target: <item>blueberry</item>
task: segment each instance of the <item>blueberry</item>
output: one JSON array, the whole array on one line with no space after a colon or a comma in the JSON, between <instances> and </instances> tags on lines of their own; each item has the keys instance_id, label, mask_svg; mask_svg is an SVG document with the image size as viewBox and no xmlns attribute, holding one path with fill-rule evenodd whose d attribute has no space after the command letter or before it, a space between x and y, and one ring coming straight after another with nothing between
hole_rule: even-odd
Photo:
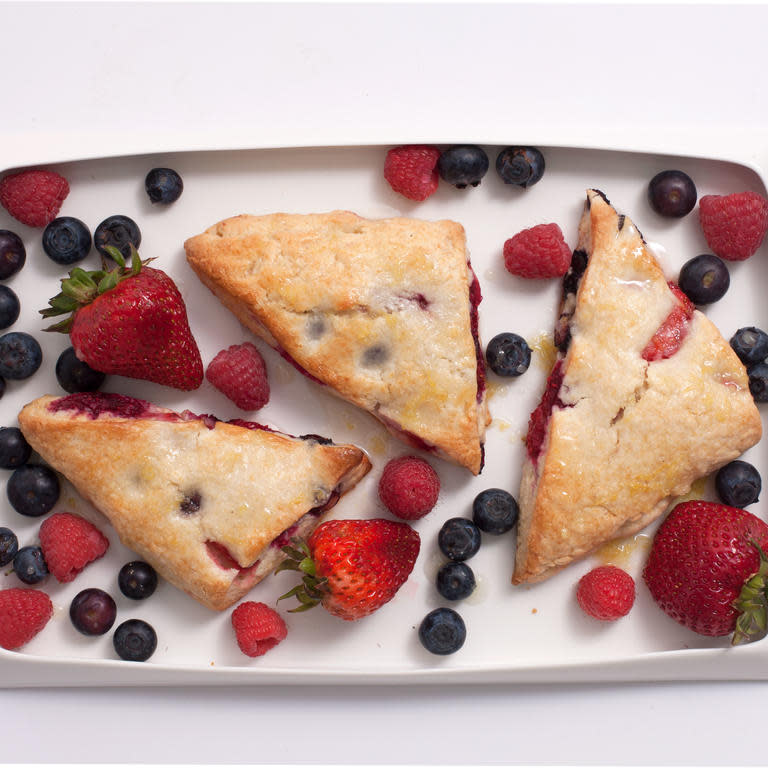
<instances>
[{"instance_id":1,"label":"blueberry","mask_svg":"<svg viewBox=\"0 0 768 768\"><path fill-rule=\"evenodd\" d=\"M0 467L7 469L15 469L27 463L30 457L32 450L19 428L13 427L2 427L0 430Z\"/></svg>"},{"instance_id":2,"label":"blueberry","mask_svg":"<svg viewBox=\"0 0 768 768\"><path fill-rule=\"evenodd\" d=\"M761 362L747 368L749 384L749 388L755 402L761 403L768 402L768 364Z\"/></svg>"},{"instance_id":3,"label":"blueberry","mask_svg":"<svg viewBox=\"0 0 768 768\"><path fill-rule=\"evenodd\" d=\"M481 536L479 528L469 519L456 517L447 520L440 529L438 536L438 546L445 556L454 561L464 561L469 559L478 552L481 542Z\"/></svg>"},{"instance_id":4,"label":"blueberry","mask_svg":"<svg viewBox=\"0 0 768 768\"><path fill-rule=\"evenodd\" d=\"M743 363L747 366L762 362L768 357L768 333L765 332L755 327L744 327L737 330L730 340L730 344L736 354Z\"/></svg>"},{"instance_id":5,"label":"blueberry","mask_svg":"<svg viewBox=\"0 0 768 768\"><path fill-rule=\"evenodd\" d=\"M145 189L150 200L153 204L157 203L168 204L175 202L181 195L183 190L183 181L177 172L169 168L155 168L150 170L145 179Z\"/></svg>"},{"instance_id":6,"label":"blueberry","mask_svg":"<svg viewBox=\"0 0 768 768\"><path fill-rule=\"evenodd\" d=\"M154 629L145 621L138 619L130 619L118 626L113 636L113 644L116 652L122 660L142 662L150 658L156 649L157 643L157 637Z\"/></svg>"},{"instance_id":7,"label":"blueberry","mask_svg":"<svg viewBox=\"0 0 768 768\"><path fill-rule=\"evenodd\" d=\"M26 258L26 251L22 241L16 234L8 230L0 230L0 280L4 280L10 277L19 271L24 266Z\"/></svg>"},{"instance_id":8,"label":"blueberry","mask_svg":"<svg viewBox=\"0 0 768 768\"><path fill-rule=\"evenodd\" d=\"M192 490L191 492L184 494L179 505L179 511L184 515L192 515L200 511L202 500L202 496L200 492L196 490Z\"/></svg>"},{"instance_id":9,"label":"blueberry","mask_svg":"<svg viewBox=\"0 0 768 768\"><path fill-rule=\"evenodd\" d=\"M69 613L71 621L75 628L83 634L91 636L104 634L112 628L116 618L117 610L115 601L109 594L99 588L88 588L79 592L72 600Z\"/></svg>"},{"instance_id":10,"label":"blueberry","mask_svg":"<svg viewBox=\"0 0 768 768\"><path fill-rule=\"evenodd\" d=\"M695 206L697 199L697 191L693 180L684 172L677 170L665 170L655 175L648 185L648 198L651 206L660 216L675 218L680 218L688 214Z\"/></svg>"},{"instance_id":11,"label":"blueberry","mask_svg":"<svg viewBox=\"0 0 768 768\"><path fill-rule=\"evenodd\" d=\"M493 337L486 347L486 362L493 372L500 376L507 377L518 377L528 370L531 359L531 349L524 338L514 333L504 332Z\"/></svg>"},{"instance_id":12,"label":"blueberry","mask_svg":"<svg viewBox=\"0 0 768 768\"><path fill-rule=\"evenodd\" d=\"M489 168L489 160L487 154L481 147L474 145L457 145L442 152L438 161L437 168L440 177L448 183L462 189L468 186L477 187Z\"/></svg>"},{"instance_id":13,"label":"blueberry","mask_svg":"<svg viewBox=\"0 0 768 768\"><path fill-rule=\"evenodd\" d=\"M716 491L724 504L735 507L743 508L758 501L761 488L761 478L757 469L750 463L740 460L735 460L725 465L716 473L715 480Z\"/></svg>"},{"instance_id":14,"label":"blueberry","mask_svg":"<svg viewBox=\"0 0 768 768\"><path fill-rule=\"evenodd\" d=\"M69 347L60 354L55 367L55 375L61 387L69 393L92 391L98 390L102 385L106 377L104 373L94 370L86 363L78 359L73 347Z\"/></svg>"},{"instance_id":15,"label":"blueberry","mask_svg":"<svg viewBox=\"0 0 768 768\"><path fill-rule=\"evenodd\" d=\"M50 222L44 230L42 241L44 251L51 260L61 265L68 265L84 259L90 251L92 243L91 233L85 224L77 218L71 217L59 217Z\"/></svg>"},{"instance_id":16,"label":"blueberry","mask_svg":"<svg viewBox=\"0 0 768 768\"><path fill-rule=\"evenodd\" d=\"M465 562L455 562L451 561L443 565L437 573L436 582L437 590L441 596L448 600L458 600L466 598L474 591L476 584L475 576L471 568Z\"/></svg>"},{"instance_id":17,"label":"blueberry","mask_svg":"<svg viewBox=\"0 0 768 768\"><path fill-rule=\"evenodd\" d=\"M516 185L524 188L532 186L542 178L545 170L545 161L541 152L537 148L516 146L503 149L498 155L496 161L496 169L500 177L505 184Z\"/></svg>"},{"instance_id":18,"label":"blueberry","mask_svg":"<svg viewBox=\"0 0 768 768\"><path fill-rule=\"evenodd\" d=\"M449 655L459 650L464 644L466 637L466 627L462 618L457 612L449 608L441 607L430 612L422 621L418 631L419 639L426 650L437 655Z\"/></svg>"},{"instance_id":19,"label":"blueberry","mask_svg":"<svg viewBox=\"0 0 768 768\"><path fill-rule=\"evenodd\" d=\"M694 304L702 305L716 302L724 296L730 286L730 277L728 269L724 261L712 254L702 254L691 259L684 264L680 272L678 282L679 287Z\"/></svg>"},{"instance_id":20,"label":"blueberry","mask_svg":"<svg viewBox=\"0 0 768 768\"><path fill-rule=\"evenodd\" d=\"M46 466L33 464L25 464L14 471L8 481L6 490L8 498L13 508L20 514L31 517L40 517L50 511L58 500L60 492L60 486L58 478L55 472Z\"/></svg>"},{"instance_id":21,"label":"blueberry","mask_svg":"<svg viewBox=\"0 0 768 768\"><path fill-rule=\"evenodd\" d=\"M516 500L509 492L496 488L489 488L477 495L473 502L473 520L480 530L489 534L498 535L505 533L513 528L517 522L519 514L519 508Z\"/></svg>"},{"instance_id":22,"label":"blueberry","mask_svg":"<svg viewBox=\"0 0 768 768\"><path fill-rule=\"evenodd\" d=\"M0 285L0 329L4 329L9 327L15 323L19 316L20 310L20 303L17 295L11 288L5 285Z\"/></svg>"},{"instance_id":23,"label":"blueberry","mask_svg":"<svg viewBox=\"0 0 768 768\"><path fill-rule=\"evenodd\" d=\"M118 248L126 260L131 260L131 244L138 250L141 240L141 233L137 224L127 216L121 215L113 215L101 222L97 227L94 233L94 244L98 252L104 256L109 257L108 253L105 249L106 245Z\"/></svg>"},{"instance_id":24,"label":"blueberry","mask_svg":"<svg viewBox=\"0 0 768 768\"><path fill-rule=\"evenodd\" d=\"M126 564L120 569L118 576L118 585L121 591L126 597L136 600L146 599L154 593L158 583L158 575L152 566L142 561L134 561Z\"/></svg>"},{"instance_id":25,"label":"blueberry","mask_svg":"<svg viewBox=\"0 0 768 768\"><path fill-rule=\"evenodd\" d=\"M9 529L5 527L0 527L0 566L4 566L13 561L18 551L18 540L15 534Z\"/></svg>"},{"instance_id":26,"label":"blueberry","mask_svg":"<svg viewBox=\"0 0 768 768\"><path fill-rule=\"evenodd\" d=\"M21 332L10 332L0 337L0 376L6 379L21 380L28 378L36 372L42 363L42 349L34 337L27 333Z\"/></svg>"},{"instance_id":27,"label":"blueberry","mask_svg":"<svg viewBox=\"0 0 768 768\"><path fill-rule=\"evenodd\" d=\"M17 576L23 583L31 585L39 583L47 577L49 572L43 554L42 549L38 546L27 546L20 548L13 559L13 569Z\"/></svg>"}]
</instances>

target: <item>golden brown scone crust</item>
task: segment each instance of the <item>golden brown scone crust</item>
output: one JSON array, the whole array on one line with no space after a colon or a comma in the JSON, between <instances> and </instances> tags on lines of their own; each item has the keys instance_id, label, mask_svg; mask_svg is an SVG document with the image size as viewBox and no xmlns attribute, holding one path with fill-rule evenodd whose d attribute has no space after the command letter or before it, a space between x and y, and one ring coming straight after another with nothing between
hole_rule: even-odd
<instances>
[{"instance_id":1,"label":"golden brown scone crust","mask_svg":"<svg viewBox=\"0 0 768 768\"><path fill-rule=\"evenodd\" d=\"M714 325L696 310L680 349L668 359L651 362L642 359L643 349L676 303L662 271L629 218L619 217L602 195L591 189L580 227L579 247L589 254L588 266L578 289L576 309L571 322L571 341L562 364L565 371L559 399L569 407L553 409L548 435L537 465L527 459L523 468L520 495L521 515L513 583L539 581L612 539L635 533L663 513L673 499L687 493L695 480L718 469L761 439L761 419L749 390L745 368Z\"/></svg>"},{"instance_id":2,"label":"golden brown scone crust","mask_svg":"<svg viewBox=\"0 0 768 768\"><path fill-rule=\"evenodd\" d=\"M166 420L161 415L173 413L153 406L152 417L127 418L103 413L96 418L71 410L52 411L47 406L57 398L44 396L25 406L19 416L20 427L31 446L111 521L122 542L150 562L162 576L210 608L223 611L271 571L281 558L280 549L269 544L288 528L300 522L300 533L306 533L318 523L320 517L307 512L326 503L334 490L341 495L354 486L371 468L364 451L352 445L326 445L270 432L219 422L211 429L201 420ZM223 546L240 567L223 567L214 560L218 546L212 550L208 543Z\"/></svg>"},{"instance_id":3,"label":"golden brown scone crust","mask_svg":"<svg viewBox=\"0 0 768 768\"><path fill-rule=\"evenodd\" d=\"M194 271L241 323L345 399L370 412L406 442L411 434L445 458L478 473L482 465L482 442L490 419L484 395L478 399L477 354L470 323L470 284L475 276L469 268L463 227L451 221L430 222L404 218L369 220L343 210L326 214L239 216L221 222L185 242L186 257Z\"/></svg>"}]
</instances>

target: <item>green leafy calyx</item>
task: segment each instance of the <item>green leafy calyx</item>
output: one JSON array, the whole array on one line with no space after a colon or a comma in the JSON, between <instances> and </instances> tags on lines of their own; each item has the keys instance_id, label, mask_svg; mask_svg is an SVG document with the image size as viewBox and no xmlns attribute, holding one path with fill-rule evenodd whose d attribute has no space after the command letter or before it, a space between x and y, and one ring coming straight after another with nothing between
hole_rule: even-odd
<instances>
[{"instance_id":1,"label":"green leafy calyx","mask_svg":"<svg viewBox=\"0 0 768 768\"><path fill-rule=\"evenodd\" d=\"M316 574L315 565L308 547L306 543L292 539L291 544L281 547L286 557L276 569L275 573L286 570L298 571L302 573L302 582L278 598L278 600L294 597L299 601L299 605L288 612L300 612L308 610L319 604L327 593L327 579L323 577L318 578Z\"/></svg>"},{"instance_id":2,"label":"green leafy calyx","mask_svg":"<svg viewBox=\"0 0 768 768\"><path fill-rule=\"evenodd\" d=\"M61 280L61 292L48 301L49 306L39 312L45 318L68 315L66 318L43 330L67 333L70 331L76 311L112 289L124 280L134 277L139 274L142 268L150 259L142 261L135 247L131 243L131 262L128 266L121 252L115 246L106 246L105 249L118 266L108 271L104 266L99 270L87 271L79 267L72 269L68 276Z\"/></svg>"},{"instance_id":3,"label":"green leafy calyx","mask_svg":"<svg viewBox=\"0 0 768 768\"><path fill-rule=\"evenodd\" d=\"M745 581L740 593L734 604L739 613L732 639L732 645L740 645L760 640L768 634L768 597L766 593L768 589L768 559L760 546L752 539L750 543L757 549L760 557L760 564L757 572Z\"/></svg>"}]
</instances>

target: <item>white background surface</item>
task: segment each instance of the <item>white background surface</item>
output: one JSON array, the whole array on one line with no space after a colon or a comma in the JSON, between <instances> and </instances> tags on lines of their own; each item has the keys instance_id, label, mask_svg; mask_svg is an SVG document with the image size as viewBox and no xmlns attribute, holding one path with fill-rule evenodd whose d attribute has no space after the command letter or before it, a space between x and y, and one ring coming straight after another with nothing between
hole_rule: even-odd
<instances>
[{"instance_id":1,"label":"white background surface","mask_svg":"<svg viewBox=\"0 0 768 768\"><path fill-rule=\"evenodd\" d=\"M768 162L768 100L763 51L768 8L761 6L484 5L207 5L37 4L0 4L4 61L0 134L2 166L34 161L34 151L44 145L47 159L63 158L87 136L93 154L199 147L454 140L560 143L676 150L713 146L712 154L729 154L729 146L764 131L766 151L755 153L754 163ZM97 689L0 691L2 759L12 762L247 762L397 763L762 764L764 683L650 684L474 687Z\"/></svg>"}]
</instances>

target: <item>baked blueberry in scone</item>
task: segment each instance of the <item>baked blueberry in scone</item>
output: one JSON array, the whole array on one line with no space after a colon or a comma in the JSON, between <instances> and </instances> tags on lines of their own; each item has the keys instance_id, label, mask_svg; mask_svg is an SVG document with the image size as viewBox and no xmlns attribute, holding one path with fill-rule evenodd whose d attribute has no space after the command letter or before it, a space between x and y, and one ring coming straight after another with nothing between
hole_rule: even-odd
<instances>
[{"instance_id":1,"label":"baked blueberry in scone","mask_svg":"<svg viewBox=\"0 0 768 768\"><path fill-rule=\"evenodd\" d=\"M519 498L520 516L513 583L540 581L608 540L634 534L663 513L673 499L688 492L693 482L732 460L761 439L761 420L749 390L745 368L715 326L667 279L631 219L616 212L602 193L589 189L571 269L564 279L563 299L554 337L559 352L540 404L530 417Z\"/></svg>"},{"instance_id":2,"label":"baked blueberry in scone","mask_svg":"<svg viewBox=\"0 0 768 768\"><path fill-rule=\"evenodd\" d=\"M328 214L240 216L223 221L184 243L188 262L201 280L240 321L311 379L372 414L403 441L479 473L482 467L485 430L490 420L486 403L484 362L478 335L477 307L481 299L480 287L469 263L463 226L451 221L430 222L406 218L372 220L338 210Z\"/></svg>"},{"instance_id":3,"label":"baked blueberry in scone","mask_svg":"<svg viewBox=\"0 0 768 768\"><path fill-rule=\"evenodd\" d=\"M18 422L27 441L51 466L63 474L81 494L109 519L123 543L150 563L163 577L211 609L222 610L233 604L276 567L284 556L281 549L293 536L306 537L328 510L370 470L370 463L363 451L353 445L336 445L315 435L297 439L250 421L221 422L212 417L183 412L179 414L135 398L106 393L79 393L57 398L45 395L22 408Z\"/></svg>"}]
</instances>

